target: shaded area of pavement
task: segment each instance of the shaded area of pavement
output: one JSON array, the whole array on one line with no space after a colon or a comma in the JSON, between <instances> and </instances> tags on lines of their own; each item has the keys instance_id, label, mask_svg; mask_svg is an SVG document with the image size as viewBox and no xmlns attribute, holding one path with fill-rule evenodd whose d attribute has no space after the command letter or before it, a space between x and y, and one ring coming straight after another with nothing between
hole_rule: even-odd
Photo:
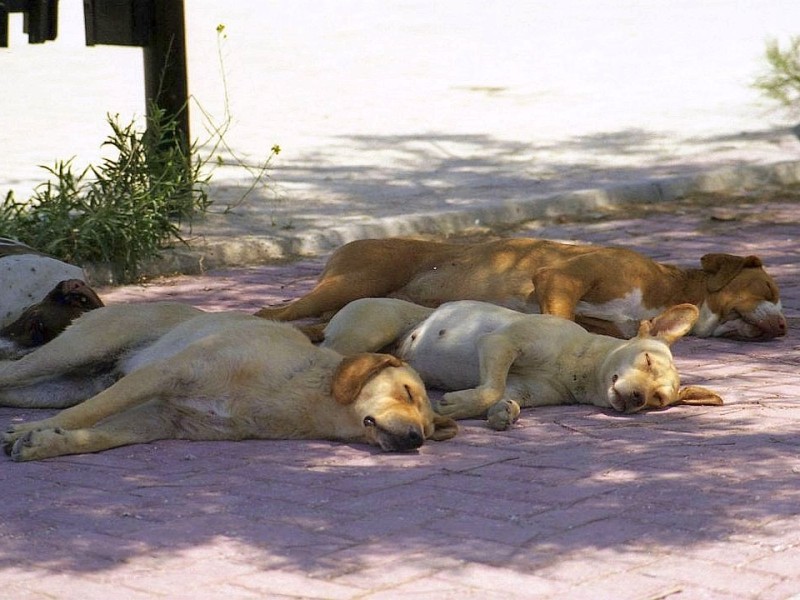
<instances>
[{"instance_id":1,"label":"shaded area of pavement","mask_svg":"<svg viewBox=\"0 0 800 600\"><path fill-rule=\"evenodd\" d=\"M537 221L505 234L628 246L670 263L695 264L702 253L717 251L760 255L779 282L790 327L787 337L764 344L687 338L673 348L685 383L710 386L725 397L725 407L685 407L625 417L590 407L554 407L525 411L519 424L506 433L491 432L478 421L466 421L455 440L427 444L415 455L383 455L368 447L312 442L163 442L31 464L6 464L0 472L4 499L0 514L0 571L6 593L19 597L76 596L174 597L177 592L195 597L354 598L669 598L787 598L798 592L797 569L800 564L800 412L798 383L800 302L797 195L776 193L740 197L704 196L670 206L636 206L604 210L583 221ZM294 298L311 287L324 261L320 259L244 269L230 269L101 291L106 302L178 300L206 308L251 310L264 303ZM2 423L37 417L48 411L0 410Z\"/></svg>"},{"instance_id":2,"label":"shaded area of pavement","mask_svg":"<svg viewBox=\"0 0 800 600\"><path fill-rule=\"evenodd\" d=\"M428 444L413 455L383 455L368 447L312 442L163 442L29 464L4 463L0 471L0 579L4 596L20 598L392 598L578 598L636 600L671 598L789 598L800 592L800 409L799 405L800 229L797 197L770 186L800 182L799 145L791 119L769 110L749 84L760 71L765 40L794 34L799 10L794 0L649 3L565 0L559 3L363 2L358 0L226 3L197 0L187 4L190 86L195 101L218 122L230 107L229 148L213 177L213 212L192 227L193 250L177 249L152 271L206 272L100 291L107 303L173 299L211 310L248 310L298 297L312 287L330 249L355 237L407 234L443 235L490 232L627 246L664 261L695 265L704 252L758 253L779 282L790 327L787 337L763 344L687 338L674 348L685 383L711 386L727 400L722 408L681 407L627 418L589 407L554 407L525 411L519 424L506 433L490 432L479 421L466 421L455 440ZM126 120L144 114L140 49L84 46L78 3L62 3L58 42L27 47L13 15L11 49L2 51L5 109L0 116L0 188L23 194L42 178L38 166L75 156L77 166L99 159L107 112ZM229 213L253 181L251 174L276 142L283 148L269 182ZM50 412L0 408L0 425L41 417ZM194 109L192 128L200 138L210 124ZM227 26L221 45L215 29Z\"/></svg>"}]
</instances>

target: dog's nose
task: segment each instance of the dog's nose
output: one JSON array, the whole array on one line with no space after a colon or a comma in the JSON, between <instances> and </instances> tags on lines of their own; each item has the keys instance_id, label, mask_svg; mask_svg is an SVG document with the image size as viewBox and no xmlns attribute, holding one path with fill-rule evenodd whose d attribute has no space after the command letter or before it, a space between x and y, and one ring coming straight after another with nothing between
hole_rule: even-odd
<instances>
[{"instance_id":1,"label":"dog's nose","mask_svg":"<svg viewBox=\"0 0 800 600\"><path fill-rule=\"evenodd\" d=\"M408 432L407 437L408 449L415 449L420 447L424 442L424 437L422 433L416 427L411 427Z\"/></svg>"},{"instance_id":2,"label":"dog's nose","mask_svg":"<svg viewBox=\"0 0 800 600\"><path fill-rule=\"evenodd\" d=\"M780 337L786 335L787 331L787 323L785 317L782 315L776 315L774 325L770 319L770 328L771 332L774 337Z\"/></svg>"},{"instance_id":3,"label":"dog's nose","mask_svg":"<svg viewBox=\"0 0 800 600\"><path fill-rule=\"evenodd\" d=\"M630 394L627 400L626 405L626 412L632 412L637 411L643 407L645 403L645 394L637 390L633 390Z\"/></svg>"}]
</instances>

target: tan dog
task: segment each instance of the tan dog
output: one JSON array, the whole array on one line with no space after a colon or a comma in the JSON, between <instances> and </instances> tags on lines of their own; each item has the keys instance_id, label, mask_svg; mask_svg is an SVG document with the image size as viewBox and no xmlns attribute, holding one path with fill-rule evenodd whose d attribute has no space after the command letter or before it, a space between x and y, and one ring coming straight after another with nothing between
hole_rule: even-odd
<instances>
[{"instance_id":1,"label":"tan dog","mask_svg":"<svg viewBox=\"0 0 800 600\"><path fill-rule=\"evenodd\" d=\"M434 414L419 375L395 357L377 354L358 354L346 358L331 350L314 347L303 334L287 324L274 323L239 313L205 313L177 303L108 306L85 314L56 339L18 360L0 363L0 404L19 406L44 406L48 397L59 395L61 382L72 380L72 402L78 399L74 383L82 381L84 394L107 385L109 375L93 382L82 376L111 362L118 381L92 397L45 420L13 426L1 439L6 451L15 461L34 460L67 454L93 452L124 445L164 439L215 440L266 439L323 439L370 443L388 451L407 451L420 447L425 439L444 440L457 432L455 421Z\"/></svg>"},{"instance_id":2,"label":"tan dog","mask_svg":"<svg viewBox=\"0 0 800 600\"><path fill-rule=\"evenodd\" d=\"M701 311L692 333L702 337L724 337L754 340L786 335L786 327L777 287L756 256L741 257L725 254L707 254L701 258L701 269L686 269L658 263L629 249L564 244L543 240L516 238L472 244L455 244L395 238L352 242L334 251L315 288L307 295L284 306L263 308L257 316L284 321L315 317L328 317L354 299L369 297L394 297L434 308L447 301L471 299L489 302L529 313L540 312L575 320L590 330L620 337L635 336L640 321L654 317L675 304L692 303Z\"/></svg>"},{"instance_id":3,"label":"tan dog","mask_svg":"<svg viewBox=\"0 0 800 600\"><path fill-rule=\"evenodd\" d=\"M452 418L470 418L488 414L490 427L505 429L519 415L519 407L580 403L612 408L617 411L631 413L646 409L658 409L677 404L720 405L723 400L713 392L697 386L682 388L669 346L691 329L698 317L698 309L690 304L675 305L651 320L641 322L636 338L626 340L590 333L575 323L550 315L528 315L483 302L463 301L447 303L435 310L418 306L401 300L372 298L355 301L336 314L326 328L323 345L343 353L381 349L391 344L393 353L415 368L428 386L448 390L437 411Z\"/></svg>"}]
</instances>

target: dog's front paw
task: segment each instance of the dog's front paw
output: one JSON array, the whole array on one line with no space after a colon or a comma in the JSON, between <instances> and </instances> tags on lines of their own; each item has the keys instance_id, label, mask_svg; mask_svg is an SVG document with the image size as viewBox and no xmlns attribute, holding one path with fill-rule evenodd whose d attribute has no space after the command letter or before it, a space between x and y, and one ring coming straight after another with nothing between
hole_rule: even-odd
<instances>
[{"instance_id":1,"label":"dog's front paw","mask_svg":"<svg viewBox=\"0 0 800 600\"><path fill-rule=\"evenodd\" d=\"M21 425L17 425L15 426L10 426L0 437L0 441L6 454L11 455L11 449L15 442L27 432L27 429L23 429Z\"/></svg>"},{"instance_id":2,"label":"dog's front paw","mask_svg":"<svg viewBox=\"0 0 800 600\"><path fill-rule=\"evenodd\" d=\"M491 395L486 389L479 388L478 388L445 393L437 408L437 412L443 415L455 419L463 419L481 416L493 402Z\"/></svg>"},{"instance_id":3,"label":"dog's front paw","mask_svg":"<svg viewBox=\"0 0 800 600\"><path fill-rule=\"evenodd\" d=\"M520 413L520 406L515 400L505 399L498 402L490 408L487 414L487 425L494 430L501 431L505 430L518 420Z\"/></svg>"},{"instance_id":4,"label":"dog's front paw","mask_svg":"<svg viewBox=\"0 0 800 600\"><path fill-rule=\"evenodd\" d=\"M7 442L4 435L3 443L5 452L15 461L25 461L41 459L59 455L64 453L64 448L67 442L65 430L58 428L30 431L21 434L11 443Z\"/></svg>"}]
</instances>

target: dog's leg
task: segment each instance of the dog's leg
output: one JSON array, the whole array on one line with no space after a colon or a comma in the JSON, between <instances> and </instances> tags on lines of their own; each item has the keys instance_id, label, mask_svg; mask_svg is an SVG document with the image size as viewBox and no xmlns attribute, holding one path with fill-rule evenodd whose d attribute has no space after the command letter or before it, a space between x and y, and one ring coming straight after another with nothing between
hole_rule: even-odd
<instances>
[{"instance_id":1,"label":"dog's leg","mask_svg":"<svg viewBox=\"0 0 800 600\"><path fill-rule=\"evenodd\" d=\"M380 297L385 296L394 290L393 286L382 285L382 282L358 273L354 273L347 277L340 276L325 278L307 295L282 306L266 307L257 311L255 315L262 318L281 321L290 321L314 317L319 317L327 313L333 313L354 300L367 297Z\"/></svg>"},{"instance_id":2,"label":"dog's leg","mask_svg":"<svg viewBox=\"0 0 800 600\"><path fill-rule=\"evenodd\" d=\"M285 305L264 308L255 313L259 317L275 320L288 321L321 316L327 313L334 313L350 302L360 298L385 297L405 286L414 275L421 261L440 246L435 243L398 239L359 240L346 244L335 251L328 261L316 286L309 294Z\"/></svg>"},{"instance_id":3,"label":"dog's leg","mask_svg":"<svg viewBox=\"0 0 800 600\"><path fill-rule=\"evenodd\" d=\"M174 427L163 415L163 407L155 401L119 414L94 427L71 430L52 428L30 431L12 441L5 442L5 451L15 461L39 460L64 455L90 453L130 444L144 443L175 437Z\"/></svg>"},{"instance_id":4,"label":"dog's leg","mask_svg":"<svg viewBox=\"0 0 800 600\"><path fill-rule=\"evenodd\" d=\"M457 419L477 417L486 413L488 409L502 398L505 392L508 373L511 366L521 353L521 349L502 328L496 332L482 336L478 342L478 348L480 371L480 385L476 388L446 393L441 401L437 410L442 415Z\"/></svg>"},{"instance_id":5,"label":"dog's leg","mask_svg":"<svg viewBox=\"0 0 800 600\"><path fill-rule=\"evenodd\" d=\"M591 332L618 338L627 339L634 336L638 327L639 321L627 321L632 327L630 334L626 335L620 327L620 324L610 321L593 317L576 316L575 321L587 330Z\"/></svg>"},{"instance_id":6,"label":"dog's leg","mask_svg":"<svg viewBox=\"0 0 800 600\"><path fill-rule=\"evenodd\" d=\"M345 355L350 355L362 352L376 352L395 342L430 315L434 309L421 306L401 300L386 298L363 298L350 303L335 315L325 328L323 345Z\"/></svg>"},{"instance_id":7,"label":"dog's leg","mask_svg":"<svg viewBox=\"0 0 800 600\"><path fill-rule=\"evenodd\" d=\"M578 302L588 290L591 283L584 277L574 276L563 267L543 267L533 275L534 293L542 314L550 314L571 320L575 320L575 310Z\"/></svg>"},{"instance_id":8,"label":"dog's leg","mask_svg":"<svg viewBox=\"0 0 800 600\"><path fill-rule=\"evenodd\" d=\"M0 388L19 387L46 380L75 370L85 365L102 364L117 356L121 351L132 344L137 336L135 332L121 333L119 337L108 335L98 335L80 322L51 341L17 360L0 361Z\"/></svg>"},{"instance_id":9,"label":"dog's leg","mask_svg":"<svg viewBox=\"0 0 800 600\"><path fill-rule=\"evenodd\" d=\"M15 425L3 435L3 443L8 444L28 432L41 429L82 429L91 427L100 421L157 397L168 397L174 390L179 389L181 384L192 380L191 363L173 358L165 362L146 366L125 376L110 387L82 403L62 411L48 419Z\"/></svg>"},{"instance_id":10,"label":"dog's leg","mask_svg":"<svg viewBox=\"0 0 800 600\"><path fill-rule=\"evenodd\" d=\"M73 406L93 396L114 383L115 378L113 374L109 373L96 376L57 377L50 380L23 386L4 389L0 389L0 406L27 408L54 408L61 409Z\"/></svg>"},{"instance_id":11,"label":"dog's leg","mask_svg":"<svg viewBox=\"0 0 800 600\"><path fill-rule=\"evenodd\" d=\"M492 429L499 431L505 430L518 420L521 411L520 406L515 400L506 398L499 401L490 408L487 413L487 425Z\"/></svg>"},{"instance_id":12,"label":"dog's leg","mask_svg":"<svg viewBox=\"0 0 800 600\"><path fill-rule=\"evenodd\" d=\"M125 350L141 345L144 341L156 339L182 322L203 312L188 305L172 304L147 306L143 305L137 309L129 309L124 305L102 308L85 313L56 338L32 352L15 361L0 361L0 388L20 387L68 374L86 366L108 365L119 357Z\"/></svg>"}]
</instances>

